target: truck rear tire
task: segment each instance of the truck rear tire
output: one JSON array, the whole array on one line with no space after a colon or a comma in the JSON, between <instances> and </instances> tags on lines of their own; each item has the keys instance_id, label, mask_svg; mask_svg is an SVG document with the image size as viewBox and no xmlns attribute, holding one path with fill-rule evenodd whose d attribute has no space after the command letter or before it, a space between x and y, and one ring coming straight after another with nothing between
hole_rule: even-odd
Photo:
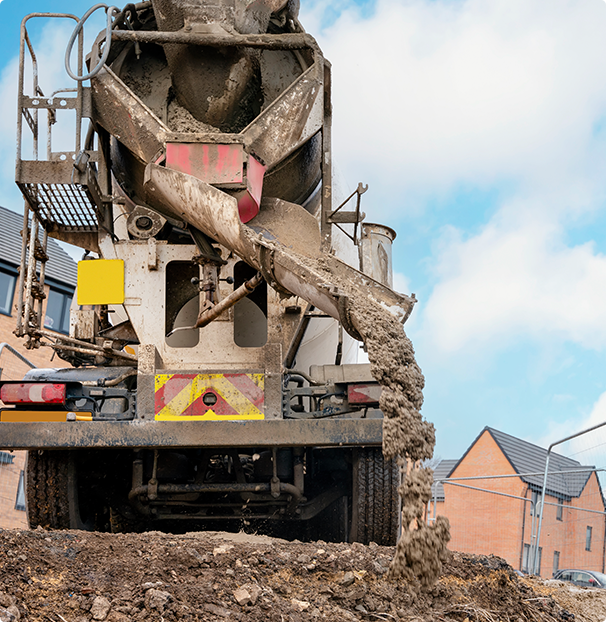
<instances>
[{"instance_id":1,"label":"truck rear tire","mask_svg":"<svg viewBox=\"0 0 606 622\"><path fill-rule=\"evenodd\" d=\"M385 461L380 448L363 448L358 450L354 458L353 473L352 518L349 538L353 542L359 542L367 545L371 542L384 546L394 546L397 541L399 520L400 504L398 493L399 477L399 469L395 460Z\"/></svg>"},{"instance_id":2,"label":"truck rear tire","mask_svg":"<svg viewBox=\"0 0 606 622\"><path fill-rule=\"evenodd\" d=\"M30 528L42 527L48 529L71 529L92 530L94 526L94 516L81 502L78 487L78 471L75 457L72 451L56 450L35 450L28 452L26 471L26 492L27 514Z\"/></svg>"}]
</instances>

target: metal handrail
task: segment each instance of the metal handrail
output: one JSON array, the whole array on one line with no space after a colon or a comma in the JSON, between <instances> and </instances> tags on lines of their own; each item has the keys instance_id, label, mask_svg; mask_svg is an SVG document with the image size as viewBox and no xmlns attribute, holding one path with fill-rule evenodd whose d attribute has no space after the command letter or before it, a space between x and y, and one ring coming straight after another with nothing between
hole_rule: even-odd
<instances>
[{"instance_id":1,"label":"metal handrail","mask_svg":"<svg viewBox=\"0 0 606 622\"><path fill-rule=\"evenodd\" d=\"M52 139L53 111L51 101L57 93L67 91L63 88L53 93L50 99L46 98L39 84L39 72L38 61L26 26L30 19L38 17L68 19L78 22L78 18L74 15L66 13L33 13L24 17L21 24L19 60L18 99L16 161L16 181L21 179L23 132L23 120L25 119L31 130L33 142L33 157L36 162L40 159L39 148L40 131L39 122L39 106L35 107L31 114L27 103L28 99L25 94L25 76L26 54L28 52L32 67L32 97L35 104L37 98L47 101L47 161L52 157ZM21 337L31 333L30 321L35 313L37 325L42 323L42 298L37 306L32 298L32 285L37 269L37 261L35 257L35 245L39 238L39 228L41 224L37 216L36 205L30 204L30 199L25 199L18 294L18 313L16 334ZM80 152L81 142L81 129L83 113L83 87L78 83L76 90L76 108L75 153ZM78 37L78 71L82 72L84 39L81 32ZM45 273L45 263L41 262L39 286L44 289ZM48 235L46 227L42 226L43 234L40 243L45 251Z\"/></svg>"},{"instance_id":2,"label":"metal handrail","mask_svg":"<svg viewBox=\"0 0 606 622\"><path fill-rule=\"evenodd\" d=\"M25 75L25 46L27 45L32 64L33 76L33 97L44 97L39 87L38 80L38 66L37 59L32 46L27 29L27 23L30 19L38 17L70 19L79 22L78 18L74 15L65 13L32 13L23 18L21 25L21 34L19 62L18 108L17 127L17 167L19 167L22 159L22 134L24 110L23 104ZM79 82L77 89L77 96L79 104L76 110L77 121L76 126L76 138L75 153L80 151L82 108L82 86ZM34 143L34 160L38 159L38 112L37 108L34 112L34 127L32 131ZM83 36L81 32L78 41L78 71L82 72L83 60Z\"/></svg>"}]
</instances>

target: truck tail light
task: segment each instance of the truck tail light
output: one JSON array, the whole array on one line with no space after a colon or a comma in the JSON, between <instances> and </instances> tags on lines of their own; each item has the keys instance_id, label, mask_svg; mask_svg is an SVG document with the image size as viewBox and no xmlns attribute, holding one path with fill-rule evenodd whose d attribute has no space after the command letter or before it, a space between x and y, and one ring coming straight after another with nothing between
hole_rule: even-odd
<instances>
[{"instance_id":1,"label":"truck tail light","mask_svg":"<svg viewBox=\"0 0 606 622\"><path fill-rule=\"evenodd\" d=\"M0 400L6 404L64 404L66 389L65 384L34 383L13 383L9 384L4 384L0 389Z\"/></svg>"},{"instance_id":2,"label":"truck tail light","mask_svg":"<svg viewBox=\"0 0 606 622\"><path fill-rule=\"evenodd\" d=\"M381 394L381 386L377 383L361 383L359 384L351 384L347 386L348 396L348 400L350 404L363 404L367 405L374 404L378 404Z\"/></svg>"}]
</instances>

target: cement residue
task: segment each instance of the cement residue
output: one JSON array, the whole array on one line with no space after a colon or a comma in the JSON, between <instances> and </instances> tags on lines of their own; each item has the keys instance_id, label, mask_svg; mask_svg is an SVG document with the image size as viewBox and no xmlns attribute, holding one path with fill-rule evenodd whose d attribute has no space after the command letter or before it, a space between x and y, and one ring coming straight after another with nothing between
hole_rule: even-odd
<instances>
[{"instance_id":1,"label":"cement residue","mask_svg":"<svg viewBox=\"0 0 606 622\"><path fill-rule=\"evenodd\" d=\"M423 400L424 377L415 359L413 346L405 334L402 325L391 313L367 298L357 295L350 311L351 318L364 340L370 361L373 376L382 386L380 407L384 415L383 432L383 452L386 459L397 459L404 476L399 491L403 500L402 521L402 531L389 572L392 577L418 578L423 585L432 585L438 578L450 536L448 519L439 516L434 525L428 526L423 519L424 511L431 496L432 470L414 465L432 457L435 443L434 425L425 421L420 413Z\"/></svg>"},{"instance_id":2,"label":"cement residue","mask_svg":"<svg viewBox=\"0 0 606 622\"><path fill-rule=\"evenodd\" d=\"M187 109L182 107L175 99L168 104L167 125L173 132L194 133L218 133L220 130L214 126L198 121Z\"/></svg>"}]
</instances>

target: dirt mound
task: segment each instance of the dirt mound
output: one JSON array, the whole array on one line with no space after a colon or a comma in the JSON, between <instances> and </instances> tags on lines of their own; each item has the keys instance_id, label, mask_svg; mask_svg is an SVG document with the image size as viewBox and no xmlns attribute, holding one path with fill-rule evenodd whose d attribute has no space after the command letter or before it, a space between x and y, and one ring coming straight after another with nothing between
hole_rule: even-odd
<instances>
[{"instance_id":1,"label":"dirt mound","mask_svg":"<svg viewBox=\"0 0 606 622\"><path fill-rule=\"evenodd\" d=\"M316 620L405 620L409 622L477 621L488 622L557 621L574 619L548 594L538 594L528 582L519 579L508 565L499 558L449 554L442 576L434 586L424 591L417 580L388 580L387 573L395 548L354 544L300 543L242 534L200 533L177 536L155 532L142 534L105 534L74 531L53 533L38 529L34 531L0 531L0 622L11 622L18 617L30 621L58 622L197 621L235 620L273 622Z\"/></svg>"}]
</instances>

